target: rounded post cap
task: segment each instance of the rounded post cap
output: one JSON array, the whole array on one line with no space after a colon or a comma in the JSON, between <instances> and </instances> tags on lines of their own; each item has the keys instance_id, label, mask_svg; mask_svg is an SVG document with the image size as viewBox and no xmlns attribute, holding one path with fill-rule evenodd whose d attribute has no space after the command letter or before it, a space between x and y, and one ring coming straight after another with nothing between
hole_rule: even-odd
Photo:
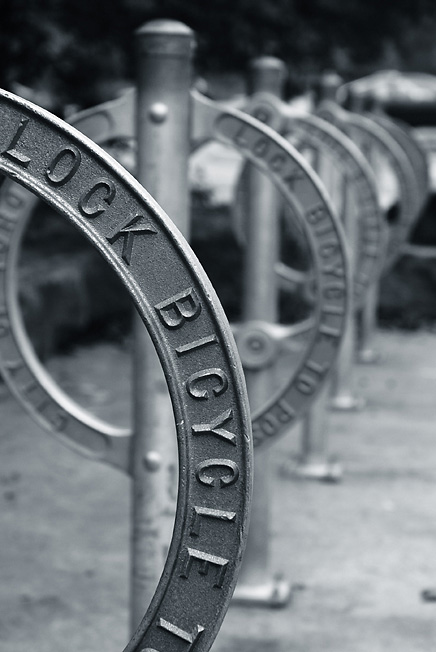
<instances>
[{"instance_id":1,"label":"rounded post cap","mask_svg":"<svg viewBox=\"0 0 436 652\"><path fill-rule=\"evenodd\" d=\"M157 19L145 23L135 31L135 36L141 52L148 54L153 54L175 56L191 56L195 42L193 30L183 23L172 19Z\"/></svg>"},{"instance_id":2,"label":"rounded post cap","mask_svg":"<svg viewBox=\"0 0 436 652\"><path fill-rule=\"evenodd\" d=\"M193 30L183 23L179 21L168 19L155 19L145 23L135 31L137 35L153 35L160 34L176 36L183 36L188 37L193 35Z\"/></svg>"},{"instance_id":3,"label":"rounded post cap","mask_svg":"<svg viewBox=\"0 0 436 652\"><path fill-rule=\"evenodd\" d=\"M284 83L287 75L286 65L282 60L271 56L263 56L253 59L250 63L249 68L248 83L249 93L262 92L270 92L276 96L282 97Z\"/></svg>"},{"instance_id":4,"label":"rounded post cap","mask_svg":"<svg viewBox=\"0 0 436 652\"><path fill-rule=\"evenodd\" d=\"M286 66L284 62L280 59L272 56L261 56L254 59L250 62L250 68L254 70L260 69L263 70L267 70L283 72L283 74L286 74Z\"/></svg>"},{"instance_id":5,"label":"rounded post cap","mask_svg":"<svg viewBox=\"0 0 436 652\"><path fill-rule=\"evenodd\" d=\"M325 87L338 89L341 85L343 81L340 75L334 70L327 70L322 73L321 78L321 86Z\"/></svg>"}]
</instances>

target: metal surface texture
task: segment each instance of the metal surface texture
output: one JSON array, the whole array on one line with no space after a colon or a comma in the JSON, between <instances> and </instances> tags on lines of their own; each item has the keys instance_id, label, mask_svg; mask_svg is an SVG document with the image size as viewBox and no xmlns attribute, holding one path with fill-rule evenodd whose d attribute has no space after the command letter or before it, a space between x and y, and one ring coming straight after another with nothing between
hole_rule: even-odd
<instances>
[{"instance_id":1,"label":"metal surface texture","mask_svg":"<svg viewBox=\"0 0 436 652\"><path fill-rule=\"evenodd\" d=\"M351 303L360 306L365 302L368 293L380 274L386 237L386 229L383 216L379 208L375 180L368 163L355 145L335 127L315 116L295 116L283 102L269 93L258 93L251 97L244 110L272 125L303 153L308 152L314 155L313 167L329 190L337 190L331 196L341 217L350 249L353 280L353 295ZM337 481L341 475L340 465L330 461L327 455L327 441L326 410L331 383L327 381L302 423L301 452L299 459L286 463L292 477ZM354 316L350 310L345 330L342 347L336 364L333 378L339 397L339 404L347 409L358 404L352 393L351 375L354 337ZM241 575L243 580L245 566L244 562ZM247 553L251 550L249 541Z\"/></svg>"},{"instance_id":2,"label":"metal surface texture","mask_svg":"<svg viewBox=\"0 0 436 652\"><path fill-rule=\"evenodd\" d=\"M304 355L296 370L290 374L284 386L270 398L266 404L254 410L252 418L254 445L259 445L272 440L283 431L288 430L308 410L337 359L349 310L350 275L344 232L339 219L334 212L323 186L303 157L283 138L270 128L244 113L213 102L194 92L193 139L197 146L214 139L236 148L250 162L267 173L291 208L291 214L301 218L300 226L306 235L315 271L315 301L313 333L305 349ZM237 340L242 337L245 351L249 333L259 332L260 323L256 320L242 325L236 336ZM274 337L274 329L264 322L263 336L269 332ZM282 328L277 335L279 342L286 330Z\"/></svg>"},{"instance_id":3,"label":"metal surface texture","mask_svg":"<svg viewBox=\"0 0 436 652\"><path fill-rule=\"evenodd\" d=\"M150 338L138 316L134 314L133 331L134 335L132 363L132 402L131 477L131 543L130 622L132 633L142 618L143 605L150 602L164 562L167 542L171 537L175 508L174 486L177 476L177 451L170 403L165 392L162 369ZM187 239L190 232L190 216L188 174L189 152L190 92L194 43L194 35L191 29L178 21L159 19L144 24L135 32L137 97L136 112L137 155L136 178L173 218L174 223ZM149 472L140 461L144 458L155 460L156 456L161 459L160 467Z\"/></svg>"},{"instance_id":4,"label":"metal surface texture","mask_svg":"<svg viewBox=\"0 0 436 652\"><path fill-rule=\"evenodd\" d=\"M272 96L265 93L259 94L252 97L245 109L249 114L262 119L266 124L270 124L295 145L300 152L307 147L326 158L340 173L347 188L347 192L354 196L355 218L358 226L359 235L354 259L353 299L355 310L363 305L369 288L379 277L384 260L385 245L387 234L383 215L379 207L374 176L368 163L356 145L335 126L313 115L291 116L286 105ZM342 215L343 220L347 217Z\"/></svg>"},{"instance_id":5,"label":"metal surface texture","mask_svg":"<svg viewBox=\"0 0 436 652\"><path fill-rule=\"evenodd\" d=\"M368 290L379 277L384 261L384 254L387 235L386 225L378 203L375 179L368 163L357 147L337 129L315 116L309 115L290 119L287 126L291 134L301 138L301 143L320 149L326 157L337 166L343 176L345 191L351 195L355 209L355 214L352 219L356 220L358 234L356 246L353 285L353 301L354 309L361 307L366 300ZM347 202L343 202L342 214Z\"/></svg>"},{"instance_id":6,"label":"metal surface texture","mask_svg":"<svg viewBox=\"0 0 436 652\"><path fill-rule=\"evenodd\" d=\"M332 212L325 193L307 164L294 148L271 130L244 114L215 104L194 93L193 104L193 146L216 139L233 146L270 176L301 217L301 221L308 234L316 263L321 271L316 279L318 306L313 320L303 325L303 330L313 329L313 335L308 347L306 361L302 362L279 396L274 396L264 409L254 414L255 444L262 443L288 429L308 408L321 383L328 373L337 356L348 308L348 276L342 227ZM14 273L4 278L7 309L12 318L20 362L60 407L59 412L70 427L59 434L64 438L69 438L80 447L81 453L111 464L128 472L130 432L116 428L94 418L68 398L52 380L33 352L24 329L18 306ZM133 120L135 95L129 92L119 99L79 114L73 118L73 123L101 142L119 137L130 138L134 132ZM0 195L0 217L3 213L12 227L5 234L4 244L7 268L11 270L15 268L22 233L25 227L25 215L31 212L23 208L25 202L32 203L32 194L19 200L15 197L20 188L9 186ZM295 328L270 330L267 323L262 326L280 344L286 337L294 335ZM245 342L249 337L250 325L245 325L237 335ZM246 126L247 144L239 135ZM233 128L228 135L223 128L228 126ZM50 424L50 432L56 432L55 424ZM121 117L128 114L133 123ZM103 439L106 445L93 445ZM17 386L14 391L19 394L21 390Z\"/></svg>"},{"instance_id":7,"label":"metal surface texture","mask_svg":"<svg viewBox=\"0 0 436 652\"><path fill-rule=\"evenodd\" d=\"M390 225L387 249L384 270L388 269L394 264L401 252L401 248L406 241L419 211L419 199L415 177L409 161L403 150L388 133L387 131L368 117L346 111L331 101L324 101L318 106L316 114L327 121L332 123L352 138L366 155L371 148L380 151L389 162L398 181L399 205L399 213L395 222Z\"/></svg>"},{"instance_id":8,"label":"metal surface texture","mask_svg":"<svg viewBox=\"0 0 436 652\"><path fill-rule=\"evenodd\" d=\"M132 296L156 346L165 374L172 401L178 436L180 474L177 512L173 536L164 570L150 607L124 652L208 650L219 628L235 584L246 532L250 492L251 444L248 405L242 371L227 321L213 290L200 265L180 234L160 207L126 171L86 138L54 116L3 90L0 94L0 171L37 194L72 222L95 246L120 277ZM81 437L71 432L71 421L23 363L7 313L3 294L0 327L0 365L6 381L31 414L48 429L60 430L81 445ZM96 433L91 444L96 457L102 456L115 439ZM13 226L3 214L0 224L1 242ZM8 271L2 246L0 271L3 280Z\"/></svg>"},{"instance_id":9,"label":"metal surface texture","mask_svg":"<svg viewBox=\"0 0 436 652\"><path fill-rule=\"evenodd\" d=\"M0 189L0 222L8 226L2 230L2 256L7 273L1 275L0 282L1 292L5 299L5 314L9 316L15 340L15 359L20 368L26 369L29 380L33 379L57 406L56 420L48 421L45 415L22 389L23 383L16 385L14 373L6 375L9 385L16 397L27 405L42 426L50 432L59 436L64 442L72 445L83 455L109 464L124 471L129 470L131 433L128 429L115 427L95 417L68 397L51 377L36 355L26 332L18 300L17 274L18 262L22 239L33 210L38 200L38 196L10 178L6 178ZM133 131L133 104L134 94L128 93L126 105L124 95L120 104L116 101L82 112L71 118L70 124L80 127L80 131L101 145L111 141L117 133L125 134L124 130L117 121L119 117L123 126L128 124ZM135 224L125 227L125 234L119 240L123 242L123 260L129 261L135 237ZM116 131L108 131L107 125L111 125ZM124 119L127 113L129 120ZM131 235L127 235L130 227Z\"/></svg>"},{"instance_id":10,"label":"metal surface texture","mask_svg":"<svg viewBox=\"0 0 436 652\"><path fill-rule=\"evenodd\" d=\"M249 163L246 167L247 177L247 216L245 232L246 245L244 250L242 283L243 287L242 323L252 325L245 338L238 338L238 348L246 377L247 387L251 411L261 408L275 390L275 375L280 370L289 376L296 363L289 359L284 370L280 364L284 357L270 334L262 329L262 323L277 327L280 317L280 290L277 281L275 267L280 256L282 198L273 182L255 166ZM290 583L283 578L278 581L272 569L271 541L272 523L272 514L273 448L268 447L256 451L254 466L255 481L248 540L240 575L232 602L254 606L278 607L286 605L290 598ZM266 87L273 93L278 93L284 77L284 65L273 58L269 57L255 60L250 65L250 88ZM252 327L255 320L261 321L257 331Z\"/></svg>"}]
</instances>

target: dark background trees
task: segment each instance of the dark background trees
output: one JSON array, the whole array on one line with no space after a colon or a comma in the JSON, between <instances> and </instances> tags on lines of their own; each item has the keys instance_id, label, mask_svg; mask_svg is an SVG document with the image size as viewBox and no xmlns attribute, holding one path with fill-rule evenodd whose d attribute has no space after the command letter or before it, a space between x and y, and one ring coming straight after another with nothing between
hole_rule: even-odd
<instances>
[{"instance_id":1,"label":"dark background trees","mask_svg":"<svg viewBox=\"0 0 436 652\"><path fill-rule=\"evenodd\" d=\"M0 0L0 86L18 93L62 115L109 99L134 78L134 30L152 18L173 18L186 22L197 34L196 71L208 79L224 78L220 90L230 96L235 90L228 81L237 77L240 88L249 59L264 54L282 57L290 72L288 94L296 94L306 89L324 69L333 67L346 79L359 77L381 68L395 68L436 73L436 3L431 0L260 0L76 0ZM74 338L78 332L94 330L100 338L106 328L125 334L130 309L116 278L109 280L98 256L90 245L87 250L75 232L45 208L30 225L22 256L24 284L22 290L23 309L29 329L40 341L36 348L45 355ZM393 277L397 284L387 292L391 322L406 303L398 298L404 287L423 287L422 281L410 285L410 269L406 269L407 281ZM215 284L219 281L212 269L216 256L224 248L209 242L205 233L202 243L197 231L196 250L203 262L212 261L208 268ZM225 269L232 270L226 306L230 315L238 302L233 280L235 264L234 259ZM406 297L408 319L416 323L430 318L421 305L413 312L413 302ZM413 297L424 296L426 309L433 306L434 276L428 282L428 293L412 292ZM47 317L53 304L59 306L55 314L63 316L63 327L56 323L56 331ZM81 282L69 281L78 267ZM226 251L230 252L227 231L223 237ZM116 319L107 319L116 308L120 313ZM53 272L61 258L62 273ZM88 298L85 319L83 315L84 296ZM48 327L47 336L41 326L42 322ZM112 288L106 294L101 287Z\"/></svg>"},{"instance_id":2,"label":"dark background trees","mask_svg":"<svg viewBox=\"0 0 436 652\"><path fill-rule=\"evenodd\" d=\"M182 20L196 31L198 44L196 64L199 74L206 75L216 72L238 72L244 70L250 58L263 54L269 54L284 58L291 71L291 85L294 92L302 89L309 79L327 67L334 67L347 79L366 74L381 67L392 67L436 73L436 6L432 0L339 0L201 0L85 0L0 0L0 85L9 89L16 83L38 90L47 104L52 97L60 107L70 103L83 107L108 98L114 94L117 84L133 77L133 46L132 31L146 21L160 16Z\"/></svg>"}]
</instances>

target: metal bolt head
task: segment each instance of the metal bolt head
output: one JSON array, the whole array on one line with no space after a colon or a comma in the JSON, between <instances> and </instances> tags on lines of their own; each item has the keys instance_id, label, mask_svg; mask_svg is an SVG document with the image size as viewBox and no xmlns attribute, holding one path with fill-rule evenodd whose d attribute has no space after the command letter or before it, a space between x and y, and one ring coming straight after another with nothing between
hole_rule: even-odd
<instances>
[{"instance_id":1,"label":"metal bolt head","mask_svg":"<svg viewBox=\"0 0 436 652\"><path fill-rule=\"evenodd\" d=\"M278 352L277 345L265 325L255 325L252 324L244 326L236 336L237 344L242 364L245 369L259 369L267 367L274 363Z\"/></svg>"},{"instance_id":2,"label":"metal bolt head","mask_svg":"<svg viewBox=\"0 0 436 652\"><path fill-rule=\"evenodd\" d=\"M149 111L149 116L152 121L157 124L162 123L167 119L168 113L168 106L161 102L157 102L150 106Z\"/></svg>"},{"instance_id":3,"label":"metal bolt head","mask_svg":"<svg viewBox=\"0 0 436 652\"><path fill-rule=\"evenodd\" d=\"M254 352L259 352L265 349L265 342L264 342L259 338L258 334L254 334L247 340L246 345Z\"/></svg>"},{"instance_id":4,"label":"metal bolt head","mask_svg":"<svg viewBox=\"0 0 436 652\"><path fill-rule=\"evenodd\" d=\"M151 451L144 455L143 462L145 469L152 472L158 471L161 467L162 463L161 457L159 453L155 451Z\"/></svg>"}]
</instances>

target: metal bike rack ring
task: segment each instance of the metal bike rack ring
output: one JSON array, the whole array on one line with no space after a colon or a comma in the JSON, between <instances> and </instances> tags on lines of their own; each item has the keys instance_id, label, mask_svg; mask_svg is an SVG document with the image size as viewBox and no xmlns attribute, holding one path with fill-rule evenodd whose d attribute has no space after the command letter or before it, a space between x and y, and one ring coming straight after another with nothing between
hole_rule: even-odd
<instances>
[{"instance_id":1,"label":"metal bike rack ring","mask_svg":"<svg viewBox=\"0 0 436 652\"><path fill-rule=\"evenodd\" d=\"M291 208L291 214L301 219L301 226L305 232L316 272L315 282L316 294L315 325L304 358L289 379L286 387L252 415L254 446L260 445L274 438L298 419L308 410L337 357L349 309L348 298L350 291L349 263L342 225L331 207L327 194L317 176L295 148L275 131L244 113L215 103L194 92L194 142L198 146L214 139L236 148L249 161L266 172L276 185ZM250 325L244 325L240 334L248 340ZM264 323L264 332L272 334L273 329ZM260 325L255 323L252 330L258 330Z\"/></svg>"},{"instance_id":2,"label":"metal bike rack ring","mask_svg":"<svg viewBox=\"0 0 436 652\"><path fill-rule=\"evenodd\" d=\"M367 113L366 116L378 124L386 130L404 151L410 162L419 188L420 209L422 210L428 198L430 182L429 177L429 171L426 156L424 152L419 144L412 135L410 127L406 124L376 113Z\"/></svg>"},{"instance_id":3,"label":"metal bike rack ring","mask_svg":"<svg viewBox=\"0 0 436 652\"><path fill-rule=\"evenodd\" d=\"M316 281L320 301L317 307L312 336L308 346L306 359L299 366L280 395L274 396L261 411L253 415L253 429L256 433L255 444L269 440L285 430L308 409L321 384L336 359L348 309L348 262L345 252L346 247L341 224L332 211L324 190L306 162L292 146L270 129L247 115L221 106L193 93L194 130L193 141L196 146L213 139L229 144L267 173L302 217L316 265L321 270ZM7 290L8 309L15 317L14 323L18 324L21 362L31 367L32 373L62 407L71 425L71 430L77 439L74 429L80 434L81 453L87 455L88 442L94 438L101 439L101 432L113 443L105 449L100 458L128 472L129 431L116 429L92 417L79 408L54 384L32 351L31 345L27 342L18 312L16 288L9 286ZM116 136L133 137L133 99L131 93L112 103L117 111L100 112L91 109L77 116L77 125L96 137L107 140ZM21 227L17 224L7 245L16 257L19 244ZM283 328L280 332L265 325L266 332L271 338L283 336ZM16 266L16 258L11 258L7 265ZM247 332L241 332L240 337L247 338Z\"/></svg>"},{"instance_id":4,"label":"metal bike rack ring","mask_svg":"<svg viewBox=\"0 0 436 652\"><path fill-rule=\"evenodd\" d=\"M369 287L378 279L383 263L387 233L384 218L379 207L374 178L368 162L355 144L332 124L314 115L291 116L282 101L268 93L256 93L244 109L251 115L259 118L266 124L271 125L287 139L297 138L296 148L300 150L306 145L324 153L343 174L344 180L352 185L352 190L356 196L356 216L361 234L359 241L360 246L357 252L353 286L354 308L358 309L364 304ZM298 272L294 275L297 282L304 283L304 273Z\"/></svg>"},{"instance_id":5,"label":"metal bike rack ring","mask_svg":"<svg viewBox=\"0 0 436 652\"><path fill-rule=\"evenodd\" d=\"M215 638L234 588L246 533L251 479L251 459L250 418L242 371L227 321L206 275L180 234L159 206L133 178L89 140L51 114L9 93L0 91L0 172L33 191L71 221L96 247L126 285L153 339L166 376L177 426L180 472L178 502L173 537L163 572L149 609L125 651L177 650L187 642L199 652L206 652ZM68 433L69 419L21 361L14 333L8 318L3 294L0 312L0 368L13 392L25 404L26 409L46 427L58 429L62 420L64 432ZM8 273L4 256L3 236L8 233L11 226L3 215L0 224L0 274L3 280ZM92 443L97 457L114 440L96 433Z\"/></svg>"},{"instance_id":6,"label":"metal bike rack ring","mask_svg":"<svg viewBox=\"0 0 436 652\"><path fill-rule=\"evenodd\" d=\"M303 142L315 147L320 143L326 147L326 151L344 172L344 179L351 184L356 197L356 217L358 221L361 235L356 258L356 268L353 285L354 309L359 309L365 302L368 290L379 277L384 259L384 255L387 232L383 217L378 202L375 186L373 182L371 170L368 163L356 146L337 129L316 116L309 115L289 119L286 130L293 135L301 136Z\"/></svg>"},{"instance_id":7,"label":"metal bike rack ring","mask_svg":"<svg viewBox=\"0 0 436 652\"><path fill-rule=\"evenodd\" d=\"M402 246L406 241L415 219L419 210L419 200L416 181L412 168L406 155L402 149L388 133L384 128L374 122L368 117L346 111L331 101L323 101L318 108L317 115L345 131L351 138L362 137L381 151L390 164L398 180L398 187L400 198L400 206L399 213L396 223L390 226L388 239L387 252L384 270L388 269L393 265L400 254Z\"/></svg>"}]
</instances>

